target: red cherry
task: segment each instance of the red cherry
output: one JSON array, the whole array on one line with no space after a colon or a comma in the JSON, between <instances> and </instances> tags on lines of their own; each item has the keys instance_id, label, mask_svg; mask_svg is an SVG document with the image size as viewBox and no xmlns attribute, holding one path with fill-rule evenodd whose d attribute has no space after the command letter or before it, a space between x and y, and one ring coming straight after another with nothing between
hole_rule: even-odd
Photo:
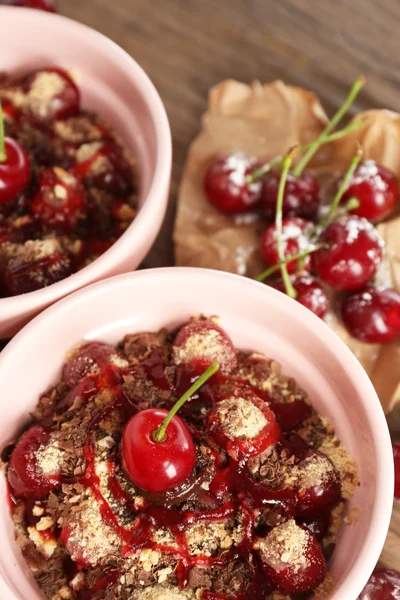
<instances>
[{"instance_id":1,"label":"red cherry","mask_svg":"<svg viewBox=\"0 0 400 600\"><path fill-rule=\"evenodd\" d=\"M312 226L308 221L299 218L289 217L282 220L282 244L285 258L300 251L307 250L310 244L309 235ZM261 238L260 247L261 254L263 259L268 266L272 266L280 262L277 245L276 226L271 224L264 232ZM294 260L287 263L287 269L289 273L294 273L297 267L298 261ZM311 259L308 255L303 263L303 269L307 271L311 265Z\"/></svg>"},{"instance_id":2,"label":"red cherry","mask_svg":"<svg viewBox=\"0 0 400 600\"><path fill-rule=\"evenodd\" d=\"M68 230L73 230L82 214L85 200L85 193L82 184L75 176L61 168L56 167L52 169L46 169L40 173L38 189L31 204L31 209L32 213L38 216L43 225L53 227L58 227Z\"/></svg>"},{"instance_id":3,"label":"red cherry","mask_svg":"<svg viewBox=\"0 0 400 600\"><path fill-rule=\"evenodd\" d=\"M133 174L132 167L124 156L121 149L114 144L108 143L103 146L89 158L75 166L74 171L79 177L90 180L91 185L117 195L126 195L132 192L133 188ZM100 166L98 172L96 167L100 162Z\"/></svg>"},{"instance_id":4,"label":"red cherry","mask_svg":"<svg viewBox=\"0 0 400 600\"><path fill-rule=\"evenodd\" d=\"M245 179L257 168L258 163L255 158L247 157L242 154L234 154L217 160L208 167L205 176L204 184L205 192L210 203L223 212L230 213L241 213L249 211L257 207L259 203L262 185L261 180L248 184Z\"/></svg>"},{"instance_id":5,"label":"red cherry","mask_svg":"<svg viewBox=\"0 0 400 600\"><path fill-rule=\"evenodd\" d=\"M395 465L395 489L394 494L396 498L400 499L400 441L393 443L394 467Z\"/></svg>"},{"instance_id":6,"label":"red cherry","mask_svg":"<svg viewBox=\"0 0 400 600\"><path fill-rule=\"evenodd\" d=\"M320 318L324 318L329 308L329 300L325 291L318 281L308 273L297 277L292 275L291 280L293 286L297 293L296 300L310 310ZM286 293L285 287L282 279L278 279L270 284L272 287L284 293Z\"/></svg>"},{"instance_id":7,"label":"red cherry","mask_svg":"<svg viewBox=\"0 0 400 600\"><path fill-rule=\"evenodd\" d=\"M208 417L208 425L213 436L219 445L226 449L230 456L237 461L254 456L274 446L281 438L281 430L267 401L260 398L248 387L239 386L232 391L220 394L213 410Z\"/></svg>"},{"instance_id":8,"label":"red cherry","mask_svg":"<svg viewBox=\"0 0 400 600\"><path fill-rule=\"evenodd\" d=\"M365 218L371 221L378 221L383 219L390 215L396 207L399 196L399 185L397 177L394 173L372 160L367 160L360 163L356 169L342 198L342 202L345 203L351 198L356 197L360 204L358 208L352 211L352 213Z\"/></svg>"},{"instance_id":9,"label":"red cherry","mask_svg":"<svg viewBox=\"0 0 400 600\"><path fill-rule=\"evenodd\" d=\"M8 296L14 296L31 292L40 289L63 279L71 274L71 265L69 259L61 252L57 251L52 254L36 259L29 261L20 260L19 258L9 260L3 274L4 279L3 284Z\"/></svg>"},{"instance_id":10,"label":"red cherry","mask_svg":"<svg viewBox=\"0 0 400 600\"><path fill-rule=\"evenodd\" d=\"M348 215L340 218L328 226L320 237L320 241L328 246L318 250L313 256L313 263L321 280L336 290L346 291L357 290L369 282L374 276L381 262L383 242L373 225L365 219L354 215Z\"/></svg>"},{"instance_id":11,"label":"red cherry","mask_svg":"<svg viewBox=\"0 0 400 600\"><path fill-rule=\"evenodd\" d=\"M316 178L305 170L298 179L289 173L284 193L283 204L283 216L297 217L301 217L308 220L312 220L316 218L321 201L320 196L320 187ZM272 221L275 217L278 191L281 175L280 171L272 171L265 176L261 196L261 204L267 218Z\"/></svg>"},{"instance_id":12,"label":"red cherry","mask_svg":"<svg viewBox=\"0 0 400 600\"><path fill-rule=\"evenodd\" d=\"M400 293L394 289L380 289L373 286L368 286L367 288L350 296L344 301L341 311L342 317L344 324L351 335L362 342L383 344L388 343L396 339L400 334Z\"/></svg>"},{"instance_id":13,"label":"red cherry","mask_svg":"<svg viewBox=\"0 0 400 600\"><path fill-rule=\"evenodd\" d=\"M63 373L63 380L71 388L78 384L86 375L96 373L103 368L108 365L119 368L123 368L127 367L129 363L123 357L114 347L100 342L90 342L80 346L70 354L67 361L64 366Z\"/></svg>"},{"instance_id":14,"label":"red cherry","mask_svg":"<svg viewBox=\"0 0 400 600\"><path fill-rule=\"evenodd\" d=\"M53 67L48 67L35 72L26 77L23 83L23 88L26 93L27 107L27 112L35 119L39 121L49 122L58 119L64 119L78 115L80 108L80 93L78 88L68 73L64 69Z\"/></svg>"},{"instance_id":15,"label":"red cherry","mask_svg":"<svg viewBox=\"0 0 400 600\"><path fill-rule=\"evenodd\" d=\"M16 6L43 10L51 12L56 12L55 5L53 0L0 0L0 5L9 6Z\"/></svg>"},{"instance_id":16,"label":"red cherry","mask_svg":"<svg viewBox=\"0 0 400 600\"><path fill-rule=\"evenodd\" d=\"M137 487L149 492L164 492L173 488L190 476L194 469L196 460L196 450L189 431L187 427L180 417L174 416L167 428L165 441L159 442L154 441L152 435L161 425L167 416L169 411L161 409L148 409L138 413L131 418L124 429L122 441L123 460L127 473Z\"/></svg>"},{"instance_id":17,"label":"red cherry","mask_svg":"<svg viewBox=\"0 0 400 600\"><path fill-rule=\"evenodd\" d=\"M332 509L339 501L341 497L341 484L340 475L328 457L321 453L316 451L307 451L301 461L296 467L298 474L297 507L297 516L301 518L314 518L319 515Z\"/></svg>"},{"instance_id":18,"label":"red cherry","mask_svg":"<svg viewBox=\"0 0 400 600\"><path fill-rule=\"evenodd\" d=\"M31 172L29 160L27 154L22 146L17 141L12 138L7 137L4 139L6 159L0 163L0 211L2 205L7 204L13 200L15 200L17 195L24 189L29 182Z\"/></svg>"},{"instance_id":19,"label":"red cherry","mask_svg":"<svg viewBox=\"0 0 400 600\"><path fill-rule=\"evenodd\" d=\"M380 568L376 568L372 574L366 586L358 598L358 600L400 600L400 573L392 569Z\"/></svg>"},{"instance_id":20,"label":"red cherry","mask_svg":"<svg viewBox=\"0 0 400 600\"><path fill-rule=\"evenodd\" d=\"M13 492L15 496L39 500L46 496L59 485L61 479L60 474L56 474L46 475L39 467L37 461L37 454L41 447L48 445L50 438L49 432L44 428L40 426L33 426L21 436L11 456L8 471L8 480Z\"/></svg>"},{"instance_id":21,"label":"red cherry","mask_svg":"<svg viewBox=\"0 0 400 600\"><path fill-rule=\"evenodd\" d=\"M235 348L232 342L226 333L218 326L213 322L201 320L194 320L189 322L180 329L175 338L173 345L173 354L175 365L188 364L201 361L203 368L208 366L215 361L219 362L221 372L225 374L229 373L237 367L237 356Z\"/></svg>"},{"instance_id":22,"label":"red cherry","mask_svg":"<svg viewBox=\"0 0 400 600\"><path fill-rule=\"evenodd\" d=\"M267 576L278 590L285 594L300 594L313 591L323 579L326 573L326 563L319 544L317 540L308 529L296 525L293 519L274 528L265 538L258 541L255 546L259 551L264 571Z\"/></svg>"},{"instance_id":23,"label":"red cherry","mask_svg":"<svg viewBox=\"0 0 400 600\"><path fill-rule=\"evenodd\" d=\"M278 423L282 430L282 431L287 432L293 430L305 421L311 414L312 410L309 404L308 404L303 400L295 400L289 403L277 402L271 403L271 409L274 413Z\"/></svg>"}]
</instances>

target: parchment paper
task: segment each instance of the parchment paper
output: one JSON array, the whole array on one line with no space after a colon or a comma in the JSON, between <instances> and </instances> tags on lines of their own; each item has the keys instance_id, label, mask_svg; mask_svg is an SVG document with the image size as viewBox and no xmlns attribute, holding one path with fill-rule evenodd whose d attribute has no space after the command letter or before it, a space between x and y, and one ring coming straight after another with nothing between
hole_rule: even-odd
<instances>
[{"instance_id":1,"label":"parchment paper","mask_svg":"<svg viewBox=\"0 0 400 600\"><path fill-rule=\"evenodd\" d=\"M265 267L258 253L259 237L267 223L258 215L252 214L232 217L221 213L207 202L203 190L203 179L206 168L217 157L237 151L256 156L266 161L284 153L293 145L307 143L319 135L328 119L316 95L303 89L290 86L278 81L265 85L256 82L250 86L231 80L225 80L210 91L207 111L203 117L201 131L190 147L179 192L177 217L174 234L177 265L213 268L232 272L251 277L258 275ZM359 141L364 148L365 158L372 158L400 175L400 115L387 110L370 110L355 116L365 121L363 128L322 148L310 166L327 187L337 172L346 169ZM400 341L381 346L359 343L347 334L334 311L339 299L332 294L332 309L326 318L326 322L345 342L360 360L374 384L386 414L400 401ZM386 243L385 257L377 279L380 283L400 289L400 217L396 216L387 222L380 224L378 228Z\"/></svg>"}]
</instances>

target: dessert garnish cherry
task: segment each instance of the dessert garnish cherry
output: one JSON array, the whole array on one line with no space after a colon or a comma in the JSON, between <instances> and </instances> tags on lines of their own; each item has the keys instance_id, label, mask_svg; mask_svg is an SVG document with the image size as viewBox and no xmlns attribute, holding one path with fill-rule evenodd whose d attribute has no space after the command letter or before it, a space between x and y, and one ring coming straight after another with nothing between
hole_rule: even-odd
<instances>
[{"instance_id":1,"label":"dessert garnish cherry","mask_svg":"<svg viewBox=\"0 0 400 600\"><path fill-rule=\"evenodd\" d=\"M300 276L291 276L291 283L296 292L296 300L310 310L319 317L323 319L327 312L329 307L329 300L326 292L316 278L307 273ZM285 293L285 287L282 279L278 279L268 284L273 288Z\"/></svg>"},{"instance_id":2,"label":"dessert garnish cherry","mask_svg":"<svg viewBox=\"0 0 400 600\"><path fill-rule=\"evenodd\" d=\"M98 372L103 368L108 365L118 368L126 368L129 364L118 351L113 346L99 342L89 342L81 345L69 354L63 370L63 379L67 386L71 388L78 384L81 380L89 374L93 374Z\"/></svg>"},{"instance_id":3,"label":"dessert garnish cherry","mask_svg":"<svg viewBox=\"0 0 400 600\"><path fill-rule=\"evenodd\" d=\"M372 574L368 582L358 598L358 600L400 600L400 573L392 569L382 568L376 568Z\"/></svg>"},{"instance_id":4,"label":"dessert garnish cherry","mask_svg":"<svg viewBox=\"0 0 400 600\"><path fill-rule=\"evenodd\" d=\"M353 215L348 215L340 218L328 226L320 236L320 240L325 246L313 254L313 264L321 280L336 290L345 291L350 291L359 289L365 285L374 277L381 262L383 242L374 226L364 218Z\"/></svg>"},{"instance_id":5,"label":"dessert garnish cherry","mask_svg":"<svg viewBox=\"0 0 400 600\"><path fill-rule=\"evenodd\" d=\"M196 449L191 435L188 428L182 419L177 416L177 412L192 395L218 371L220 365L215 361L193 384L181 397L170 411L156 408L140 411L129 420L124 430L122 440L122 451L124 466L130 478L137 487L147 492L164 492L172 489L191 475L195 467L196 457Z\"/></svg>"},{"instance_id":6,"label":"dessert garnish cherry","mask_svg":"<svg viewBox=\"0 0 400 600\"><path fill-rule=\"evenodd\" d=\"M14 139L9 137L5 137L4 130L4 122L2 110L0 101L0 212L2 205L8 204L15 199L18 194L25 188L29 181L31 172L29 160L26 152L22 146Z\"/></svg>"},{"instance_id":7,"label":"dessert garnish cherry","mask_svg":"<svg viewBox=\"0 0 400 600\"><path fill-rule=\"evenodd\" d=\"M71 77L65 70L55 67L49 67L37 71L26 77L23 82L23 88L26 93L27 103L26 112L36 120L42 122L50 122L57 119L64 119L78 115L80 107L80 93L78 88Z\"/></svg>"},{"instance_id":8,"label":"dessert garnish cherry","mask_svg":"<svg viewBox=\"0 0 400 600\"><path fill-rule=\"evenodd\" d=\"M203 370L216 360L219 364L221 373L228 374L237 367L238 362L236 350L231 340L226 333L215 322L199 319L189 321L178 332L173 343L173 357L176 365L188 365L196 370L196 366Z\"/></svg>"},{"instance_id":9,"label":"dessert garnish cherry","mask_svg":"<svg viewBox=\"0 0 400 600\"><path fill-rule=\"evenodd\" d=\"M218 159L209 166L205 174L204 185L206 195L211 204L223 212L228 213L241 213L249 211L257 207L259 203L262 185L261 181L256 181L250 184L246 180L247 176L250 175L257 165L257 160L239 153Z\"/></svg>"},{"instance_id":10,"label":"dessert garnish cherry","mask_svg":"<svg viewBox=\"0 0 400 600\"><path fill-rule=\"evenodd\" d=\"M311 230L311 226L309 222L303 219L294 217L288 217L282 220L282 240L284 257L287 258L291 255L301 253L309 248L310 245L309 234ZM270 225L264 232L261 238L260 247L262 257L267 265L274 265L279 262L276 227L275 225ZM295 273L298 261L287 262L287 269L289 273ZM311 260L310 256L306 256L303 262L302 269L308 271L311 266Z\"/></svg>"},{"instance_id":11,"label":"dessert garnish cherry","mask_svg":"<svg viewBox=\"0 0 400 600\"><path fill-rule=\"evenodd\" d=\"M38 187L31 204L31 211L39 218L43 225L70 231L75 227L82 213L85 201L85 191L80 181L73 175L69 172L59 167L45 169L40 173Z\"/></svg>"},{"instance_id":12,"label":"dessert garnish cherry","mask_svg":"<svg viewBox=\"0 0 400 600\"><path fill-rule=\"evenodd\" d=\"M398 441L393 443L394 469L395 467L395 487L394 494L395 498L400 499L400 441Z\"/></svg>"},{"instance_id":13,"label":"dessert garnish cherry","mask_svg":"<svg viewBox=\"0 0 400 600\"><path fill-rule=\"evenodd\" d=\"M262 565L267 577L273 584L275 588L284 594L300 594L313 591L323 579L326 573L326 563L320 546L317 540L308 529L301 527L292 519L272 529L267 536L256 541L255 548L259 553Z\"/></svg>"},{"instance_id":14,"label":"dessert garnish cherry","mask_svg":"<svg viewBox=\"0 0 400 600\"><path fill-rule=\"evenodd\" d=\"M91 184L98 188L120 196L125 196L132 192L133 187L132 170L131 166L123 154L122 150L116 144L106 143L91 156L74 167L74 173L84 179L89 179Z\"/></svg>"},{"instance_id":15,"label":"dessert garnish cherry","mask_svg":"<svg viewBox=\"0 0 400 600\"><path fill-rule=\"evenodd\" d=\"M354 214L364 217L371 221L379 221L387 217L393 212L397 205L399 197L399 183L397 177L393 172L378 164L373 160L366 160L359 164L349 182L343 195L343 201L346 201L353 197L357 198L359 202L359 207L353 210Z\"/></svg>"},{"instance_id":16,"label":"dessert garnish cherry","mask_svg":"<svg viewBox=\"0 0 400 600\"><path fill-rule=\"evenodd\" d=\"M364 289L349 296L343 303L341 310L342 317L344 325L351 335L362 342L384 344L391 342L400 336L400 294L397 290L389 288L383 289L370 285Z\"/></svg>"},{"instance_id":17,"label":"dessert garnish cherry","mask_svg":"<svg viewBox=\"0 0 400 600\"><path fill-rule=\"evenodd\" d=\"M38 464L37 454L41 447L46 447L50 439L50 434L43 426L35 425L25 432L19 440L11 456L8 471L8 480L13 492L16 497L20 497L38 500L43 498L60 484L61 477L59 473L45 474Z\"/></svg>"},{"instance_id":18,"label":"dessert garnish cherry","mask_svg":"<svg viewBox=\"0 0 400 600\"><path fill-rule=\"evenodd\" d=\"M318 515L332 509L339 501L341 497L341 482L339 473L329 458L325 455L317 451L310 450L305 452L299 464L294 468L298 475L298 488L296 494L297 499L296 512L297 516L306 519L313 519Z\"/></svg>"}]
</instances>

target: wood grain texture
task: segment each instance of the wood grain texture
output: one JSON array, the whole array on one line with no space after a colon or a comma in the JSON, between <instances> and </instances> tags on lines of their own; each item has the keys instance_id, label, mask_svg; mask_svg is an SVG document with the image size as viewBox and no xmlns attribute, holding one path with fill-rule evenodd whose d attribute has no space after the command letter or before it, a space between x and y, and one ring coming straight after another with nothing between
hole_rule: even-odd
<instances>
[{"instance_id":1,"label":"wood grain texture","mask_svg":"<svg viewBox=\"0 0 400 600\"><path fill-rule=\"evenodd\" d=\"M187 148L199 128L199 120L205 108L208 89L222 79L230 77L246 82L258 79L265 81L279 78L288 83L312 89L319 95L329 112L338 106L353 79L361 73L367 77L368 85L353 110L383 106L400 111L400 41L398 30L400 4L399 0L339 0L321 2L306 0L167 0L59 0L60 12L95 28L117 42L141 64L151 77L165 102L172 128L174 148L173 184L167 218L156 245L145 262L145 266L173 265L173 250L171 240L177 187L183 167ZM400 502L395 505L391 529L381 560L382 564L400 569ZM400 410L388 418L393 436L400 439Z\"/></svg>"}]
</instances>

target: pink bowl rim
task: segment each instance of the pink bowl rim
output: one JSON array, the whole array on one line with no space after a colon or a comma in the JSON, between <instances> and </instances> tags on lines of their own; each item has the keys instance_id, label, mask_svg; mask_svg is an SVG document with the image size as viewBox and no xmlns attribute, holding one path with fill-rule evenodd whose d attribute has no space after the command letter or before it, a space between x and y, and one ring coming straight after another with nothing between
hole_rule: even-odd
<instances>
[{"instance_id":1,"label":"pink bowl rim","mask_svg":"<svg viewBox=\"0 0 400 600\"><path fill-rule=\"evenodd\" d=\"M54 13L20 7L12 7L0 6L0 31L4 16L13 21L13 26L18 28L18 20L25 21L28 17L31 28L38 21L48 20L48 27L55 23L68 28L75 29L78 34L87 36L96 47L101 44L107 47L124 68L127 77L133 79L145 98L154 124L157 150L156 165L148 193L135 219L123 234L105 253L84 268L64 279L45 288L13 297L0 298L0 312L22 314L26 311L52 302L102 277L103 273L112 265L120 263L118 256L125 247L129 246L130 254L135 253L135 247L141 239L146 237L155 213L162 222L168 203L168 196L165 192L169 187L172 164L172 136L166 109L156 88L143 68L121 47L103 34L90 27L65 16Z\"/></svg>"},{"instance_id":2,"label":"pink bowl rim","mask_svg":"<svg viewBox=\"0 0 400 600\"><path fill-rule=\"evenodd\" d=\"M157 279L159 287L167 283L175 276L181 277L188 282L190 277L201 278L209 287L216 279L223 279L228 283L248 288L249 294L278 294L280 302L286 304L291 313L297 313L297 318L302 320L320 338L325 338L325 344L329 344L341 362L347 364L346 371L351 371L360 393L373 436L373 445L376 453L377 473L376 487L377 491L371 515L369 530L364 547L355 562L353 569L341 587L346 586L346 600L356 600L364 587L378 560L389 528L393 502L394 480L394 467L390 435L385 417L379 399L371 382L358 360L347 346L324 322L296 301L261 283L233 274L215 270L190 267L163 267L122 274L90 285L62 299L39 314L18 333L0 354L0 384L2 365L18 351L18 345L25 342L26 338L37 335L43 322L47 319L57 317L61 320L64 311L75 305L78 312L80 302L94 301L102 292L112 289L118 294L118 289L133 280L136 286L147 279ZM0 576L0 587L9 592L9 588ZM343 600L338 596L335 591L331 600Z\"/></svg>"}]
</instances>

